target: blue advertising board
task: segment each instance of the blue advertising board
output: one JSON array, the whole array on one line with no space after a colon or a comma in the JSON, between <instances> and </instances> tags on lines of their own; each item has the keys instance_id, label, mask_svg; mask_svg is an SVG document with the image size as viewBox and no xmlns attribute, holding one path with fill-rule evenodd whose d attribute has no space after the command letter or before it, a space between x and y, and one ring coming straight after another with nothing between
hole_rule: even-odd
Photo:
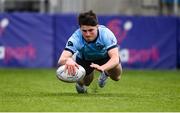
<instances>
[{"instance_id":1,"label":"blue advertising board","mask_svg":"<svg viewBox=\"0 0 180 113\"><path fill-rule=\"evenodd\" d=\"M57 65L57 62L65 46L66 42L75 30L79 27L77 21L77 15L70 15L54 14L54 15L30 13L14 13L10 14L4 13L0 15L0 67L53 67ZM108 27L115 35L117 39L119 47L120 56L123 68L134 69L175 69L177 66L180 67L180 20L175 17L163 16L154 17L132 16L106 16L100 15L99 17L98 15L99 23Z\"/></svg>"},{"instance_id":2,"label":"blue advertising board","mask_svg":"<svg viewBox=\"0 0 180 113\"><path fill-rule=\"evenodd\" d=\"M108 27L115 33L120 49L121 60L124 67L128 68L139 69L167 69L171 68L172 69L176 68L176 51L175 51L177 46L176 43L176 31L177 27L176 18L171 17L137 17L131 17L107 16L109 17L104 16L99 18L100 22L100 23L104 24Z\"/></svg>"},{"instance_id":3,"label":"blue advertising board","mask_svg":"<svg viewBox=\"0 0 180 113\"><path fill-rule=\"evenodd\" d=\"M0 66L7 67L52 67L53 65L53 58L54 52L53 41L53 26L52 17L48 15L44 15L25 13L18 13L6 14L6 13L0 15Z\"/></svg>"},{"instance_id":4,"label":"blue advertising board","mask_svg":"<svg viewBox=\"0 0 180 113\"><path fill-rule=\"evenodd\" d=\"M177 30L177 68L180 68L180 18L178 18L177 23L177 27L178 25Z\"/></svg>"}]
</instances>

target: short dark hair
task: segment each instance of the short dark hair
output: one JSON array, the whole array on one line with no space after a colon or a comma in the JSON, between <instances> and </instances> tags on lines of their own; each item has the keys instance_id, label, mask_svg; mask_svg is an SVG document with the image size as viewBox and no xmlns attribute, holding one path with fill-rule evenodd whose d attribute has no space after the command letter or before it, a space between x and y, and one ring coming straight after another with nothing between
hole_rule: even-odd
<instances>
[{"instance_id":1,"label":"short dark hair","mask_svg":"<svg viewBox=\"0 0 180 113\"><path fill-rule=\"evenodd\" d=\"M90 11L82 13L80 13L78 17L78 21L80 26L83 25L96 26L98 23L97 17L95 13L91 10Z\"/></svg>"}]
</instances>

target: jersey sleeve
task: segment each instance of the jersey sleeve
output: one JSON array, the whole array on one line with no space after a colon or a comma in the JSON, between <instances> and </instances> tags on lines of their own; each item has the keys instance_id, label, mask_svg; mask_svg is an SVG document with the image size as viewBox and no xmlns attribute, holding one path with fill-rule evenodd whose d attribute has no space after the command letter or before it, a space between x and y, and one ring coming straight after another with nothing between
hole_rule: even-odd
<instances>
[{"instance_id":1,"label":"jersey sleeve","mask_svg":"<svg viewBox=\"0 0 180 113\"><path fill-rule=\"evenodd\" d=\"M117 47L117 40L115 36L112 31L107 28L105 32L104 41L105 45L107 50L109 50L113 48Z\"/></svg>"},{"instance_id":2,"label":"jersey sleeve","mask_svg":"<svg viewBox=\"0 0 180 113\"><path fill-rule=\"evenodd\" d=\"M65 47L65 50L70 51L73 55L77 50L78 42L77 44L78 40L78 38L76 33L75 33L73 34L72 35L68 40Z\"/></svg>"}]
</instances>

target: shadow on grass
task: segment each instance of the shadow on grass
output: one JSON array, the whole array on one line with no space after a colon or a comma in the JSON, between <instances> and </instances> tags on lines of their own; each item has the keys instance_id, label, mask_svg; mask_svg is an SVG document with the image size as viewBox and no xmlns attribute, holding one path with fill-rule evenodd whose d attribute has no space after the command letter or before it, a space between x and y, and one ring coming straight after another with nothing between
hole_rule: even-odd
<instances>
[{"instance_id":1,"label":"shadow on grass","mask_svg":"<svg viewBox=\"0 0 180 113\"><path fill-rule=\"evenodd\" d=\"M5 94L5 96L18 97L110 97L108 98L113 97L138 97L139 99L140 95L135 94L131 93L93 93L81 94L66 92L58 92L60 93L54 92L30 92L32 93L28 92L26 93L16 92L9 92Z\"/></svg>"},{"instance_id":2,"label":"shadow on grass","mask_svg":"<svg viewBox=\"0 0 180 113\"><path fill-rule=\"evenodd\" d=\"M71 96L76 97L122 97L124 95L126 94L116 93L101 93L103 94L99 93L90 93L84 94L70 93L66 92L56 93L42 93L41 91L40 96L49 96L47 97L54 96L58 96L67 97Z\"/></svg>"}]
</instances>

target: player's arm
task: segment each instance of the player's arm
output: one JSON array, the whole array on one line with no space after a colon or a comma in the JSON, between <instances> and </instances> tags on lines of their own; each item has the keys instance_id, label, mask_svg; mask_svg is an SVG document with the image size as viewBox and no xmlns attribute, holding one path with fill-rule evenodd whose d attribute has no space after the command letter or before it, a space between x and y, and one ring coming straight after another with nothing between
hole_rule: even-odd
<instances>
[{"instance_id":1,"label":"player's arm","mask_svg":"<svg viewBox=\"0 0 180 113\"><path fill-rule=\"evenodd\" d=\"M58 65L65 65L65 69L67 69L69 74L70 74L74 75L76 70L75 67L78 67L78 64L74 61L72 57L73 55L70 51L64 50L61 55L58 61Z\"/></svg>"},{"instance_id":2,"label":"player's arm","mask_svg":"<svg viewBox=\"0 0 180 113\"><path fill-rule=\"evenodd\" d=\"M119 64L119 54L117 46L116 48L113 48L108 51L108 54L110 58L108 62L103 65L100 66L100 65L92 63L91 66L92 67L100 71L105 71L109 70L113 68L117 65Z\"/></svg>"},{"instance_id":3,"label":"player's arm","mask_svg":"<svg viewBox=\"0 0 180 113\"><path fill-rule=\"evenodd\" d=\"M58 61L58 65L65 65L67 60L70 59L72 59L72 55L73 55L70 51L64 50L61 55Z\"/></svg>"},{"instance_id":4,"label":"player's arm","mask_svg":"<svg viewBox=\"0 0 180 113\"><path fill-rule=\"evenodd\" d=\"M103 65L99 66L101 65L95 64L93 64L90 66L100 71L106 71L111 69L118 65L120 63L119 60L120 60L119 55L119 51L117 45L117 39L113 33L114 32L110 31L107 27L105 35L103 37L104 43L108 51L108 54L110 58L108 62L107 62Z\"/></svg>"},{"instance_id":5,"label":"player's arm","mask_svg":"<svg viewBox=\"0 0 180 113\"><path fill-rule=\"evenodd\" d=\"M108 62L101 66L102 70L107 71L105 70L109 70L113 68L119 64L119 52L117 46L116 48L110 49L108 52L108 54L110 58Z\"/></svg>"}]
</instances>

